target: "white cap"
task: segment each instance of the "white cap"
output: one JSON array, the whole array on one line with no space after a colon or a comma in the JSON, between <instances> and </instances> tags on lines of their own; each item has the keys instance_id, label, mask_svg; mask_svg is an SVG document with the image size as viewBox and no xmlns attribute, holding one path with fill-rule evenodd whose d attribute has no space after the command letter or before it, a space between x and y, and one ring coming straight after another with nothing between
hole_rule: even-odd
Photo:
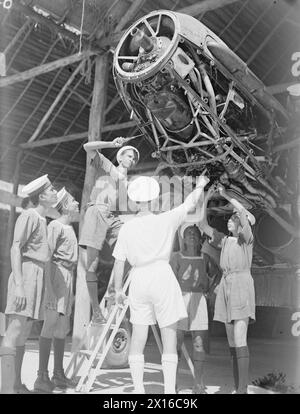
<instances>
[{"instance_id":1,"label":"white cap","mask_svg":"<svg viewBox=\"0 0 300 414\"><path fill-rule=\"evenodd\" d=\"M38 194L39 194L45 190L45 189L51 185L51 183L48 177L48 173L32 181L23 187L22 192L22 194L25 198L26 196L31 197Z\"/></svg>"},{"instance_id":2,"label":"white cap","mask_svg":"<svg viewBox=\"0 0 300 414\"><path fill-rule=\"evenodd\" d=\"M135 147L128 145L119 149L116 156L117 162L120 163L121 159L122 153L127 150L133 150L135 154L135 163L137 164L139 160L140 154L139 156L139 151Z\"/></svg>"},{"instance_id":3,"label":"white cap","mask_svg":"<svg viewBox=\"0 0 300 414\"><path fill-rule=\"evenodd\" d=\"M157 198L159 194L160 190L159 184L157 182L154 178L146 176L142 176L135 179L129 184L128 189L128 194L129 198L133 201L140 202L145 202L153 200Z\"/></svg>"},{"instance_id":4,"label":"white cap","mask_svg":"<svg viewBox=\"0 0 300 414\"><path fill-rule=\"evenodd\" d=\"M60 204L69 196L69 194L66 190L64 186L59 192L58 190L57 197L57 202L52 206L55 208L57 208L59 205Z\"/></svg>"},{"instance_id":5,"label":"white cap","mask_svg":"<svg viewBox=\"0 0 300 414\"><path fill-rule=\"evenodd\" d=\"M179 232L182 239L183 239L184 235L184 231L189 227L193 227L195 224L201 233L202 235L202 232L199 226L199 223L193 222L186 222L184 223L180 226L180 228Z\"/></svg>"}]
</instances>

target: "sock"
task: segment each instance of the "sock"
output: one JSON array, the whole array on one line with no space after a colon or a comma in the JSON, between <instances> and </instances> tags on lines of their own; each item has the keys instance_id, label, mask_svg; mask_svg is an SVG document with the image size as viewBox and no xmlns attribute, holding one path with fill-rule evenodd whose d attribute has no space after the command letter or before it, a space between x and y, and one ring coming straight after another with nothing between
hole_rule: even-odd
<instances>
[{"instance_id":1,"label":"sock","mask_svg":"<svg viewBox=\"0 0 300 414\"><path fill-rule=\"evenodd\" d=\"M167 394L175 394L176 392L175 388L178 359L178 355L176 354L162 354L162 366L164 378L164 393Z\"/></svg>"},{"instance_id":2,"label":"sock","mask_svg":"<svg viewBox=\"0 0 300 414\"><path fill-rule=\"evenodd\" d=\"M203 385L203 380L204 368L206 357L206 355L204 351L200 352L198 351L194 351L193 356L193 361L195 372L195 377L194 381L195 385L199 385L201 388Z\"/></svg>"},{"instance_id":3,"label":"sock","mask_svg":"<svg viewBox=\"0 0 300 414\"><path fill-rule=\"evenodd\" d=\"M25 352L25 345L21 345L23 346L16 346L15 366L15 388L19 388L22 385L21 374L22 365Z\"/></svg>"},{"instance_id":4,"label":"sock","mask_svg":"<svg viewBox=\"0 0 300 414\"><path fill-rule=\"evenodd\" d=\"M234 385L236 391L238 389L239 381L238 367L237 358L236 348L234 347L229 347L232 361L233 376L234 380Z\"/></svg>"},{"instance_id":5,"label":"sock","mask_svg":"<svg viewBox=\"0 0 300 414\"><path fill-rule=\"evenodd\" d=\"M128 360L130 368L132 378L135 391L135 393L142 394L146 393L145 392L143 381L144 367L144 355L142 354L137 354L133 355L129 355Z\"/></svg>"},{"instance_id":6,"label":"sock","mask_svg":"<svg viewBox=\"0 0 300 414\"><path fill-rule=\"evenodd\" d=\"M51 348L52 338L48 338L40 336L39 343L39 373L47 372L48 370L48 365L50 353Z\"/></svg>"},{"instance_id":7,"label":"sock","mask_svg":"<svg viewBox=\"0 0 300 414\"><path fill-rule=\"evenodd\" d=\"M242 394L247 393L248 380L249 360L249 351L247 346L242 346L244 347L236 347L237 363L238 367L239 383L237 391L238 394Z\"/></svg>"},{"instance_id":8,"label":"sock","mask_svg":"<svg viewBox=\"0 0 300 414\"><path fill-rule=\"evenodd\" d=\"M53 341L54 355L54 373L63 372L64 372L63 363L64 354L65 348L65 338L61 339L62 338L55 338L55 336Z\"/></svg>"}]
</instances>

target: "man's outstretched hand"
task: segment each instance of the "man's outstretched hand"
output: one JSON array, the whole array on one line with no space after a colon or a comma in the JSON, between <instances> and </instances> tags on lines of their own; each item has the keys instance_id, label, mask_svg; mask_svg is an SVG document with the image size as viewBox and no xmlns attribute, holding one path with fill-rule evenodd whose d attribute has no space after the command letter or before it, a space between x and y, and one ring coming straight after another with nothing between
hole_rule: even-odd
<instances>
[{"instance_id":1,"label":"man's outstretched hand","mask_svg":"<svg viewBox=\"0 0 300 414\"><path fill-rule=\"evenodd\" d=\"M118 137L114 139L113 142L113 143L115 147L119 147L123 146L126 141L126 139L122 137Z\"/></svg>"},{"instance_id":2,"label":"man's outstretched hand","mask_svg":"<svg viewBox=\"0 0 300 414\"><path fill-rule=\"evenodd\" d=\"M209 182L210 181L208 177L204 175L202 175L198 177L196 187L200 187L204 188Z\"/></svg>"}]
</instances>

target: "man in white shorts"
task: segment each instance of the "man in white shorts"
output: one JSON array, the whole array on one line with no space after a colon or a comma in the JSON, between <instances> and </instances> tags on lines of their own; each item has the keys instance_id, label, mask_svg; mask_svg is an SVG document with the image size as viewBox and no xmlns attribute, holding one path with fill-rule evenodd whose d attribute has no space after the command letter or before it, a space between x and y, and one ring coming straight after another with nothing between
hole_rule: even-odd
<instances>
[{"instance_id":1,"label":"man in white shorts","mask_svg":"<svg viewBox=\"0 0 300 414\"><path fill-rule=\"evenodd\" d=\"M138 204L139 212L136 217L122 226L113 254L116 260L114 270L116 297L118 303L124 302L125 298L121 290L126 258L132 267L130 274L131 282L129 290L130 318L133 328L130 349L129 362L135 393L145 393L143 381L144 363L144 349L147 339L149 325L153 325L157 321L160 328L163 346L162 363L164 378L164 391L171 394L175 394L175 384L178 359L176 345L176 338L177 322L187 316L187 314L180 287L169 264L173 241L176 230L185 220L188 213L194 209L206 185L210 181L202 175L198 180L195 190L189 194L184 203L170 211L155 216L151 211L151 201L156 199L159 194L159 185L152 177L140 177L131 182L128 188L129 199Z\"/></svg>"}]
</instances>

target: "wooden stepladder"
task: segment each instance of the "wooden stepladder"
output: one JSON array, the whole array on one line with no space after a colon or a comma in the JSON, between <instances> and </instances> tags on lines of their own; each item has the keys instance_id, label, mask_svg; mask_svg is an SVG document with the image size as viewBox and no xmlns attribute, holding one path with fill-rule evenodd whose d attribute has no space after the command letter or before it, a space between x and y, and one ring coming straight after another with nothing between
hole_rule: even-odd
<instances>
[{"instance_id":1,"label":"wooden stepladder","mask_svg":"<svg viewBox=\"0 0 300 414\"><path fill-rule=\"evenodd\" d=\"M76 392L89 392L94 382L102 367L104 361L128 309L128 301L122 306L116 304L113 306L110 312L106 323L97 325L90 323L86 330L84 335L80 342L76 351L72 355L68 366L66 370L66 376L70 371L73 366L72 378L76 376L76 375L82 366L82 374L80 375L80 379L76 387ZM130 282L130 277L128 277L124 284L123 291L124 295L127 290ZM81 349L91 338L89 349ZM96 367L95 365L97 358L98 360ZM92 335L89 334L93 331Z\"/></svg>"},{"instance_id":2,"label":"wooden stepladder","mask_svg":"<svg viewBox=\"0 0 300 414\"><path fill-rule=\"evenodd\" d=\"M90 323L76 351L72 354L71 359L65 373L67 376L73 366L72 378L74 378L82 367L82 372L79 381L76 387L76 392L81 392L88 393L91 389L98 375L100 375L103 368L103 364L120 326L124 318L129 305L127 300L123 306L116 304L112 307L106 323L101 325L94 325ZM194 376L194 367L185 345L183 343L182 350L183 354L187 362L193 376ZM151 326L160 353L162 354L162 345L161 340L155 325ZM88 349L82 349L89 339L89 334L92 329L94 332L93 340ZM130 283L130 277L128 277L123 288L123 292L125 295Z\"/></svg>"}]
</instances>

